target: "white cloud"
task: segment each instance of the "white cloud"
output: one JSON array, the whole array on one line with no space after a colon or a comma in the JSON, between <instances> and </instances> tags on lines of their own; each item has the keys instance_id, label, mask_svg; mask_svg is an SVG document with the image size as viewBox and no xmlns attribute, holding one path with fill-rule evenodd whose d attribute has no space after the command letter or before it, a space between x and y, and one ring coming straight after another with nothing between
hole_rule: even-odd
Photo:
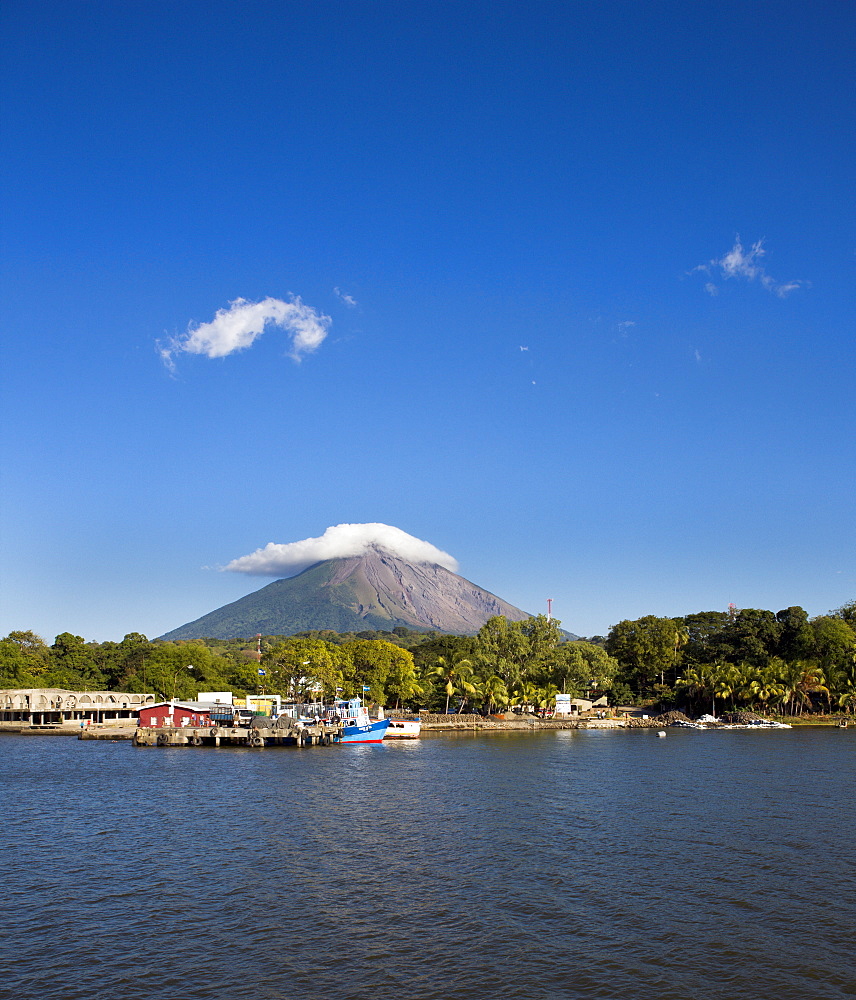
<instances>
[{"instance_id":1,"label":"white cloud","mask_svg":"<svg viewBox=\"0 0 856 1000\"><path fill-rule=\"evenodd\" d=\"M329 527L322 536L284 544L270 543L250 554L234 559L223 568L227 571L266 576L285 577L294 575L314 564L328 559L360 556L374 545L411 563L439 565L453 572L457 571L458 563L452 556L426 541L421 540L395 527L380 523L344 524Z\"/></svg>"},{"instance_id":2,"label":"white cloud","mask_svg":"<svg viewBox=\"0 0 856 1000\"><path fill-rule=\"evenodd\" d=\"M803 281L795 281L797 280L779 285L774 289L777 295L781 298L786 297L790 292L802 287L806 287L808 283Z\"/></svg>"},{"instance_id":3,"label":"white cloud","mask_svg":"<svg viewBox=\"0 0 856 1000\"><path fill-rule=\"evenodd\" d=\"M358 302L350 295L343 292L337 286L333 290L335 295L346 305L353 308L357 306Z\"/></svg>"},{"instance_id":4,"label":"white cloud","mask_svg":"<svg viewBox=\"0 0 856 1000\"><path fill-rule=\"evenodd\" d=\"M738 236L732 249L719 260L712 262L720 267L722 273L725 278L738 277L743 277L749 280L753 280L760 275L764 278L764 269L758 262L765 253L762 240L756 241L749 252L744 251Z\"/></svg>"},{"instance_id":5,"label":"white cloud","mask_svg":"<svg viewBox=\"0 0 856 1000\"><path fill-rule=\"evenodd\" d=\"M299 296L291 296L288 301L269 297L257 303L240 298L231 302L228 309L219 309L212 321L189 327L185 335L172 339L164 346L159 345L159 354L169 368L174 369L174 356L179 353L201 354L211 358L219 358L250 347L270 323L286 331L291 340L290 356L299 362L303 354L316 350L326 337L332 319L303 303Z\"/></svg>"},{"instance_id":6,"label":"white cloud","mask_svg":"<svg viewBox=\"0 0 856 1000\"><path fill-rule=\"evenodd\" d=\"M731 250L721 257L693 268L690 273L702 272L708 275L718 273L725 280L736 278L752 282L757 280L764 288L782 298L798 288L807 286L806 282L795 280L785 283L780 282L767 272L761 260L766 254L763 245L763 240L757 240L748 251L743 246L738 235ZM705 283L705 290L712 295L717 295L720 289L712 280Z\"/></svg>"},{"instance_id":7,"label":"white cloud","mask_svg":"<svg viewBox=\"0 0 856 1000\"><path fill-rule=\"evenodd\" d=\"M617 324L617 329L623 336L627 335L628 330L636 325L636 321L631 321L622 321Z\"/></svg>"}]
</instances>

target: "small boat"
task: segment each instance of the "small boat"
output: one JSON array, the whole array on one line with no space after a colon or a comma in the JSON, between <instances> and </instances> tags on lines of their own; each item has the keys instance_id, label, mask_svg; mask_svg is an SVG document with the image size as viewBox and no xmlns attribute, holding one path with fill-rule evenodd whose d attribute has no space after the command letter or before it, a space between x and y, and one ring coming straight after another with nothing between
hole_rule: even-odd
<instances>
[{"instance_id":1,"label":"small boat","mask_svg":"<svg viewBox=\"0 0 856 1000\"><path fill-rule=\"evenodd\" d=\"M324 721L341 725L341 733L333 738L335 743L381 743L390 725L390 720L384 719L374 721L370 719L367 711L358 697L336 702L325 710Z\"/></svg>"},{"instance_id":2,"label":"small boat","mask_svg":"<svg viewBox=\"0 0 856 1000\"><path fill-rule=\"evenodd\" d=\"M420 737L421 723L420 719L409 719L405 720L393 719L389 721L389 727L386 734L386 739L414 739Z\"/></svg>"}]
</instances>

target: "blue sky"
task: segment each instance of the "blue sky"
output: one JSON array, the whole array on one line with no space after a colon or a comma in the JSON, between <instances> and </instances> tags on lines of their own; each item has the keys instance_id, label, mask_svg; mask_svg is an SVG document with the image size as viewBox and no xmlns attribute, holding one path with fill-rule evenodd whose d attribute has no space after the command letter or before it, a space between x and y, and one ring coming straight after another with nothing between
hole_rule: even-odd
<instances>
[{"instance_id":1,"label":"blue sky","mask_svg":"<svg viewBox=\"0 0 856 1000\"><path fill-rule=\"evenodd\" d=\"M103 2L7 0L3 7L3 188L2 601L0 628L118 640L130 630L156 636L270 582L216 569L264 545L320 536L331 524L377 522L395 526L455 556L462 575L532 613L547 606L575 633L601 634L620 619L739 607L802 606L817 615L854 597L854 133L853 5L845 3L469 3ZM189 340L236 300L302 305L321 331L309 349L294 351L294 328L269 322L248 348L218 358L188 351Z\"/></svg>"}]
</instances>

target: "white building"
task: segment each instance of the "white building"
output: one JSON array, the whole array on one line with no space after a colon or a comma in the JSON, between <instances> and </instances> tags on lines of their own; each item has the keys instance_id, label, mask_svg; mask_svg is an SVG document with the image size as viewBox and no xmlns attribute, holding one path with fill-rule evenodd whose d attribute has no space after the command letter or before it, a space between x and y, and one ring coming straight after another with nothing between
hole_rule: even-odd
<instances>
[{"instance_id":1,"label":"white building","mask_svg":"<svg viewBox=\"0 0 856 1000\"><path fill-rule=\"evenodd\" d=\"M16 723L26 725L46 725L76 722L87 722L97 723L122 719L135 719L141 707L159 700L158 696L150 694L98 691L82 692L52 688L10 689L0 690L0 723Z\"/></svg>"}]
</instances>

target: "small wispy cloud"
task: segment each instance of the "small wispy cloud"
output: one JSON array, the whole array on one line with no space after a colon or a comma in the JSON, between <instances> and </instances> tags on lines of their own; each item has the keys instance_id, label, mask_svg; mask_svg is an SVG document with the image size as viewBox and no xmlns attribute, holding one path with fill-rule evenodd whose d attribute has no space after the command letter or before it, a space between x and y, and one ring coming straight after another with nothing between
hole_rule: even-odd
<instances>
[{"instance_id":1,"label":"small wispy cloud","mask_svg":"<svg viewBox=\"0 0 856 1000\"><path fill-rule=\"evenodd\" d=\"M344 304L352 308L357 307L358 303L351 295L345 293L338 287L334 287L333 292Z\"/></svg>"},{"instance_id":2,"label":"small wispy cloud","mask_svg":"<svg viewBox=\"0 0 856 1000\"><path fill-rule=\"evenodd\" d=\"M617 323L617 328L618 332L623 336L627 335L628 330L636 325L635 321L628 320Z\"/></svg>"},{"instance_id":3,"label":"small wispy cloud","mask_svg":"<svg viewBox=\"0 0 856 1000\"><path fill-rule=\"evenodd\" d=\"M270 297L256 303L240 298L231 302L228 309L219 309L210 322L189 326L186 334L158 343L158 351L163 361L170 370L175 370L175 357L182 353L204 355L210 358L220 358L248 348L262 335L269 324L285 330L291 341L289 354L296 361L300 361L303 355L316 351L328 334L331 318L306 305L298 296L291 296L287 301Z\"/></svg>"},{"instance_id":4,"label":"small wispy cloud","mask_svg":"<svg viewBox=\"0 0 856 1000\"><path fill-rule=\"evenodd\" d=\"M328 527L322 536L284 544L270 543L250 554L234 559L224 567L225 571L265 576L289 577L323 560L360 556L372 547L376 547L412 563L439 565L453 572L457 571L458 563L452 556L426 541L417 538L396 527L380 523L346 524Z\"/></svg>"},{"instance_id":5,"label":"small wispy cloud","mask_svg":"<svg viewBox=\"0 0 856 1000\"><path fill-rule=\"evenodd\" d=\"M748 250L744 248L738 234L731 250L721 257L695 267L690 273L702 272L710 277L718 276L725 280L740 279L750 282L756 281L765 288L779 297L784 298L797 289L809 286L807 282L800 280L792 280L788 282L780 282L767 272L762 260L766 254L762 239L757 240ZM711 295L718 295L719 286L712 280L705 283L705 290Z\"/></svg>"}]
</instances>

